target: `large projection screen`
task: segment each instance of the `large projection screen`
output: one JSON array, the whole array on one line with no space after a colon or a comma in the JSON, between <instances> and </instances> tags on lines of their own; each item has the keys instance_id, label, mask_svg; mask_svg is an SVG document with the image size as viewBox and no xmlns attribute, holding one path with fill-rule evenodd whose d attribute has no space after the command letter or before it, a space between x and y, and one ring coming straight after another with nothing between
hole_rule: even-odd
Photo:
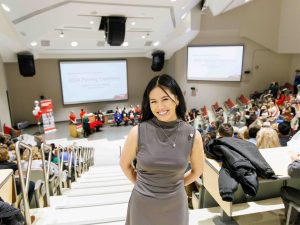
<instances>
[{"instance_id":1,"label":"large projection screen","mask_svg":"<svg viewBox=\"0 0 300 225\"><path fill-rule=\"evenodd\" d=\"M62 92L64 105L85 103L107 101L115 101L128 99L127 76L127 60L113 60L109 61L59 61Z\"/></svg>"},{"instance_id":2,"label":"large projection screen","mask_svg":"<svg viewBox=\"0 0 300 225\"><path fill-rule=\"evenodd\" d=\"M196 46L188 47L188 52L187 75L187 80L194 80L217 81L240 81L241 79L243 63L243 57L244 45L236 45L234 46Z\"/></svg>"}]
</instances>

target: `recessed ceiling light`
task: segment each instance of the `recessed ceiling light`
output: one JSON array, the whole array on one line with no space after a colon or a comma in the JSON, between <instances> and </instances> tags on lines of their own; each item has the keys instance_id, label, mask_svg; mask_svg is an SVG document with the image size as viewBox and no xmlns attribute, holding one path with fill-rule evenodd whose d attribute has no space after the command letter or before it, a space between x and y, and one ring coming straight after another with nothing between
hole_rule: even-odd
<instances>
[{"instance_id":1,"label":"recessed ceiling light","mask_svg":"<svg viewBox=\"0 0 300 225\"><path fill-rule=\"evenodd\" d=\"M176 2L176 0L169 0L172 2Z\"/></svg>"},{"instance_id":2,"label":"recessed ceiling light","mask_svg":"<svg viewBox=\"0 0 300 225\"><path fill-rule=\"evenodd\" d=\"M133 22L131 22L131 25L134 26L136 24L133 20Z\"/></svg>"},{"instance_id":3,"label":"recessed ceiling light","mask_svg":"<svg viewBox=\"0 0 300 225\"><path fill-rule=\"evenodd\" d=\"M186 16L187 14L185 12L181 17L182 21Z\"/></svg>"},{"instance_id":4,"label":"recessed ceiling light","mask_svg":"<svg viewBox=\"0 0 300 225\"><path fill-rule=\"evenodd\" d=\"M78 42L74 41L72 43L71 41L71 46L75 47L78 46Z\"/></svg>"},{"instance_id":5,"label":"recessed ceiling light","mask_svg":"<svg viewBox=\"0 0 300 225\"><path fill-rule=\"evenodd\" d=\"M32 46L37 46L37 42L34 41L29 44Z\"/></svg>"},{"instance_id":6,"label":"recessed ceiling light","mask_svg":"<svg viewBox=\"0 0 300 225\"><path fill-rule=\"evenodd\" d=\"M123 42L122 46L126 47L130 44L128 42Z\"/></svg>"},{"instance_id":7,"label":"recessed ceiling light","mask_svg":"<svg viewBox=\"0 0 300 225\"><path fill-rule=\"evenodd\" d=\"M94 21L93 21L88 22L92 25L93 23L94 25Z\"/></svg>"},{"instance_id":8,"label":"recessed ceiling light","mask_svg":"<svg viewBox=\"0 0 300 225\"><path fill-rule=\"evenodd\" d=\"M62 38L64 37L64 34L62 30L59 36Z\"/></svg>"},{"instance_id":9,"label":"recessed ceiling light","mask_svg":"<svg viewBox=\"0 0 300 225\"><path fill-rule=\"evenodd\" d=\"M158 41L157 41L153 43L153 46L157 46L161 43Z\"/></svg>"},{"instance_id":10,"label":"recessed ceiling light","mask_svg":"<svg viewBox=\"0 0 300 225\"><path fill-rule=\"evenodd\" d=\"M144 35L142 35L141 38L144 39L147 37Z\"/></svg>"},{"instance_id":11,"label":"recessed ceiling light","mask_svg":"<svg viewBox=\"0 0 300 225\"><path fill-rule=\"evenodd\" d=\"M2 8L6 11L9 12L10 10L10 8L6 5L2 3L1 4Z\"/></svg>"}]
</instances>

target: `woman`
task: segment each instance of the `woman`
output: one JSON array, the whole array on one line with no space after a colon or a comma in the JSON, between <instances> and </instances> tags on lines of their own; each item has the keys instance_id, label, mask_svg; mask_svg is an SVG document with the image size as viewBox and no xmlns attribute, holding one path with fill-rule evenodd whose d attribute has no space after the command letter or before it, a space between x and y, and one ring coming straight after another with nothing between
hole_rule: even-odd
<instances>
[{"instance_id":1,"label":"woman","mask_svg":"<svg viewBox=\"0 0 300 225\"><path fill-rule=\"evenodd\" d=\"M153 78L149 83L144 93L142 107L142 122L137 126L133 127L128 136L124 146L120 161L120 166L125 174L135 185L129 202L127 216L126 225L188 225L188 211L187 198L184 187L197 179L202 173L204 156L201 135L191 126L184 121L186 106L182 92L174 79L168 75L161 75ZM136 158L137 160L136 171L131 167L132 161ZM192 169L184 173L190 160Z\"/></svg>"},{"instance_id":2,"label":"woman","mask_svg":"<svg viewBox=\"0 0 300 225\"><path fill-rule=\"evenodd\" d=\"M262 149L271 148L281 147L278 135L276 131L273 128L269 127L265 127L263 124L263 126L259 131L257 134L256 141L257 139L257 144L256 144L258 149Z\"/></svg>"}]
</instances>

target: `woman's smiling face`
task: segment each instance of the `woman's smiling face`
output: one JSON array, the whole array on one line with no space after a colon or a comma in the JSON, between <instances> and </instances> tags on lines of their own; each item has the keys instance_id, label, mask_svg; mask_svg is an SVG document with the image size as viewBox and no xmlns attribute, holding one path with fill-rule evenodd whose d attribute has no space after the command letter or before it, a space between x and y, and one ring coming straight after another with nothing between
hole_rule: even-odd
<instances>
[{"instance_id":1,"label":"woman's smiling face","mask_svg":"<svg viewBox=\"0 0 300 225\"><path fill-rule=\"evenodd\" d=\"M173 121L177 119L176 108L179 103L179 102L176 96L167 88L162 89L162 88L157 86L150 92L149 97L149 102L151 110L154 116L159 120L164 122L168 122Z\"/></svg>"}]
</instances>

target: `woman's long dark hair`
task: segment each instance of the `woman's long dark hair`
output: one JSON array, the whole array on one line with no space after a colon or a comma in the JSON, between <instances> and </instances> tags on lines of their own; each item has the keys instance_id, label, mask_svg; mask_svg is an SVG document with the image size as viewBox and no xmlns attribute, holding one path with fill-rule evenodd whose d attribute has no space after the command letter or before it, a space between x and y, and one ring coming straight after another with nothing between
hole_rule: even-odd
<instances>
[{"instance_id":1,"label":"woman's long dark hair","mask_svg":"<svg viewBox=\"0 0 300 225\"><path fill-rule=\"evenodd\" d=\"M170 76L166 74L162 74L164 75L157 76L152 79L151 79L146 88L143 96L142 107L142 121L145 121L153 118L154 116L152 112L150 107L149 96L150 92L156 87L159 87L167 94L165 90L167 88L169 89L171 93L175 95L179 101L179 103L177 107L176 106L176 111L177 117L185 121L186 105L182 92L179 86L175 80L175 79Z\"/></svg>"}]
</instances>

